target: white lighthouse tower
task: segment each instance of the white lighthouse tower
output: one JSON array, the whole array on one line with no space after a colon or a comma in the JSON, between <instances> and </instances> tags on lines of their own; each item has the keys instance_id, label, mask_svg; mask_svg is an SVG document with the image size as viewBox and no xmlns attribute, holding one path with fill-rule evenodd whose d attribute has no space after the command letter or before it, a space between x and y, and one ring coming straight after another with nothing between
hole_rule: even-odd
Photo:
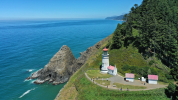
<instances>
[{"instance_id":1,"label":"white lighthouse tower","mask_svg":"<svg viewBox=\"0 0 178 100\"><path fill-rule=\"evenodd\" d=\"M103 50L102 58L102 62L101 73L107 73L108 71L107 67L109 66L109 58L108 49L106 49L106 46Z\"/></svg>"}]
</instances>

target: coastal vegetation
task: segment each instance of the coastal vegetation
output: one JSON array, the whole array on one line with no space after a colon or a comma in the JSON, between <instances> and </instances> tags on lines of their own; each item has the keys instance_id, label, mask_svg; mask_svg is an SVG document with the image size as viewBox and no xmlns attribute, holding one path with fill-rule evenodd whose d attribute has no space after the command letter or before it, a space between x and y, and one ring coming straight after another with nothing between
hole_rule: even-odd
<instances>
[{"instance_id":1,"label":"coastal vegetation","mask_svg":"<svg viewBox=\"0 0 178 100\"><path fill-rule=\"evenodd\" d=\"M102 74L101 75L100 70L89 70L85 73L89 76L87 77L93 78L93 77L101 79L104 78L108 78L113 76L109 74Z\"/></svg>"},{"instance_id":2,"label":"coastal vegetation","mask_svg":"<svg viewBox=\"0 0 178 100\"><path fill-rule=\"evenodd\" d=\"M99 67L100 61L97 59L103 59L99 57L102 53L103 52L102 49L109 44L111 44L107 41L105 41L99 50L91 55L91 56L83 66L73 75L72 75L70 79L64 88L64 89L61 90L60 95L59 94L56 98L57 100L64 99L77 99L81 100L92 99L101 99L105 100L112 99L116 100L119 98L121 98L127 100L136 100L134 99L141 100L146 98L149 99L158 99L169 100L169 99L165 93L165 89L163 88L156 89L152 90L138 91L126 91L112 90L98 86L99 85L94 84L89 80L86 78L84 74L88 69L95 68L94 64L95 65ZM111 36L113 36L113 33L110 37L110 41L112 39Z\"/></svg>"},{"instance_id":3,"label":"coastal vegetation","mask_svg":"<svg viewBox=\"0 0 178 100\"><path fill-rule=\"evenodd\" d=\"M136 3L131 9L130 13L124 15L125 22L121 24L118 24L116 29L110 38L110 41L106 41L100 48L97 52L95 52L81 68L72 76L64 89L61 93L62 96L73 87L76 93L72 92L71 96L75 95L73 99L85 100L92 99L100 99L104 100L113 99L118 99L118 98L126 100L141 100L145 99L150 100L168 100L171 98L178 99L178 84L174 81L178 81L178 37L178 2L175 0L143 0L142 4L139 7ZM159 76L158 83L165 84L169 84L167 88L163 88L141 91L124 91L112 90L105 88L99 86L93 83L85 77L84 73L90 68L100 69L102 58L102 50L105 46L109 49L108 53L110 58L109 61L112 66L116 65L118 71L123 77L125 73L135 73L135 78L142 77L143 75L146 79L148 74L155 74ZM114 83L118 88L121 84Z\"/></svg>"},{"instance_id":4,"label":"coastal vegetation","mask_svg":"<svg viewBox=\"0 0 178 100\"><path fill-rule=\"evenodd\" d=\"M106 86L110 85L111 81L103 80L104 81L100 80L96 80L94 81L101 85Z\"/></svg>"},{"instance_id":5,"label":"coastal vegetation","mask_svg":"<svg viewBox=\"0 0 178 100\"><path fill-rule=\"evenodd\" d=\"M176 81L178 78L178 62L177 64L178 58L178 42L177 44L178 39L177 37L178 27L177 23L178 19L178 2L175 1L177 0L161 0L161 3L160 0L143 0L142 4L140 6L136 5L134 5L131 9L130 13L125 15L124 18L127 21L122 24L123 25L119 24L118 25L114 33L113 40L112 49L118 49L122 47L122 46L127 47L132 43L134 47L138 48L139 51L142 55L145 60L151 57L155 57L159 60L165 65L171 69L170 73Z\"/></svg>"},{"instance_id":6,"label":"coastal vegetation","mask_svg":"<svg viewBox=\"0 0 178 100\"><path fill-rule=\"evenodd\" d=\"M178 81L178 42L177 44L178 38L177 39L178 31L178 2L175 0L143 0L142 4L139 7L136 3L133 8L132 6L130 13L129 14L125 14L123 19L127 21L122 24L118 24L118 25L114 33L113 39L113 43L111 47L111 49L119 49L123 47L127 48L131 45L137 48L139 53L141 54L144 60L149 61L148 65L142 69L138 66L128 65L124 65L123 69L122 70L134 73L138 73L138 70L145 78L147 74L158 74L159 78L159 81L169 82L170 80L177 81ZM171 95L172 93L174 100L178 97L178 88L174 83L175 90L173 94L171 91Z\"/></svg>"},{"instance_id":7,"label":"coastal vegetation","mask_svg":"<svg viewBox=\"0 0 178 100\"><path fill-rule=\"evenodd\" d=\"M117 88L128 89L126 88L131 89L146 89L146 87L144 86L140 86L128 85L117 83L113 83L114 86L115 84Z\"/></svg>"}]
</instances>

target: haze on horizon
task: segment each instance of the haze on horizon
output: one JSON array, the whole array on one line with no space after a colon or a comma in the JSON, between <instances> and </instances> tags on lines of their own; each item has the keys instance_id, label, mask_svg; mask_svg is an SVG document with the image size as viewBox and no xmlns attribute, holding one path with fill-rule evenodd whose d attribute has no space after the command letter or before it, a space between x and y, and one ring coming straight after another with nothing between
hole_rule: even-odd
<instances>
[{"instance_id":1,"label":"haze on horizon","mask_svg":"<svg viewBox=\"0 0 178 100\"><path fill-rule=\"evenodd\" d=\"M143 0L96 0L0 0L0 20L6 20L11 19L9 20L24 19L50 19L48 18L55 19L61 19L80 18L105 18L111 16L118 16L129 12L132 6L134 6L134 4L138 4L139 6L141 4Z\"/></svg>"}]
</instances>

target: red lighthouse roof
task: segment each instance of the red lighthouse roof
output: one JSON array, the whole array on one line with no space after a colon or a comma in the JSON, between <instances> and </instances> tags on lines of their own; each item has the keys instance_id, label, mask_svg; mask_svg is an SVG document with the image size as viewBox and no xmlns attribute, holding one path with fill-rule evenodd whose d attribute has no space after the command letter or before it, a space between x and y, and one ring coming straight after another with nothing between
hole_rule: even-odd
<instances>
[{"instance_id":1,"label":"red lighthouse roof","mask_svg":"<svg viewBox=\"0 0 178 100\"><path fill-rule=\"evenodd\" d=\"M106 49L106 47L102 50L104 51L108 51L108 49Z\"/></svg>"}]
</instances>

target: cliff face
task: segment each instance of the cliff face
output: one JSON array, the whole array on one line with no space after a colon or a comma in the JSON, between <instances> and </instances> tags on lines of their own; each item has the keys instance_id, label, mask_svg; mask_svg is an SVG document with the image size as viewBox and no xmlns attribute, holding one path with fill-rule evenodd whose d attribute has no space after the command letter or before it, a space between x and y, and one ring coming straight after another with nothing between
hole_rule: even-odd
<instances>
[{"instance_id":1,"label":"cliff face","mask_svg":"<svg viewBox=\"0 0 178 100\"><path fill-rule=\"evenodd\" d=\"M63 46L62 46L60 50L52 57L47 65L45 65L45 67L36 72L32 74L31 79L39 78L33 83L35 83L40 84L45 82L46 81L53 82L53 84L57 84L66 82L70 77L73 73L73 65L76 61L76 60L70 49L70 48L65 45Z\"/></svg>"},{"instance_id":2,"label":"cliff face","mask_svg":"<svg viewBox=\"0 0 178 100\"><path fill-rule=\"evenodd\" d=\"M45 65L43 69L40 69L40 70L33 73L30 78L33 79L38 79L33 83L40 84L41 84L47 81L49 81L49 83L53 82L53 85L56 85L60 83L63 83L69 80L70 76L74 73L87 61L91 54L94 48L92 47L90 47L85 51L81 53L80 52L80 57L77 59L76 60L72 53L70 49L70 48L65 45L63 46L62 46L60 50L53 56L47 65ZM97 48L99 48L98 44L96 47Z\"/></svg>"},{"instance_id":3,"label":"cliff face","mask_svg":"<svg viewBox=\"0 0 178 100\"><path fill-rule=\"evenodd\" d=\"M47 81L49 81L49 83L53 82L54 86L55 85L62 83L63 83L69 80L70 76L74 74L81 66L85 64L85 62L89 59L92 54L93 53L100 48L103 42L109 39L109 37L106 37L108 38L102 40L93 46L88 48L87 50L81 53L80 52L80 57L77 59L76 60L72 53L70 49L70 48L65 45L61 47L61 48L51 59L47 65L45 65L43 69L40 69L40 70L33 73L30 78L33 79L37 78L37 80L33 83L40 84L41 84ZM29 79L28 77L27 79Z\"/></svg>"}]
</instances>

